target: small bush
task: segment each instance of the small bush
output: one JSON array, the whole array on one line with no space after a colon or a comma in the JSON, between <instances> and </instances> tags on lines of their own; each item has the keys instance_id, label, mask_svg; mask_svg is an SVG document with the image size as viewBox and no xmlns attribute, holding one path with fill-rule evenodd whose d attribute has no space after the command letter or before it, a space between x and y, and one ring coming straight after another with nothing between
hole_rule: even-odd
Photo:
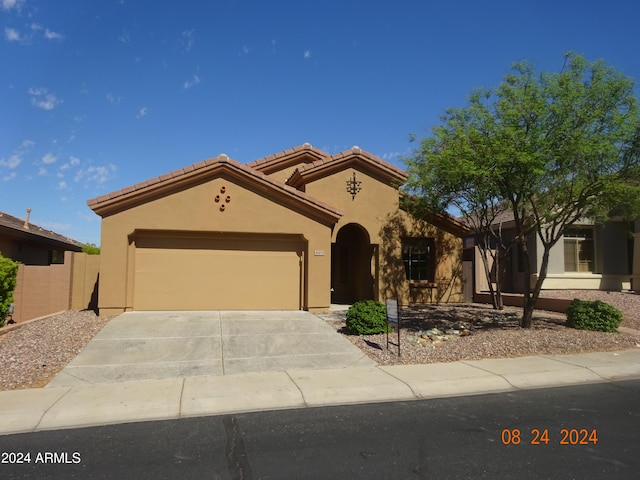
<instances>
[{"instance_id":1,"label":"small bush","mask_svg":"<svg viewBox=\"0 0 640 480\"><path fill-rule=\"evenodd\" d=\"M5 320L10 306L13 301L13 294L16 284L18 267L18 263L13 261L10 259L5 257L0 254L0 326L4 326Z\"/></svg>"},{"instance_id":2,"label":"small bush","mask_svg":"<svg viewBox=\"0 0 640 480\"><path fill-rule=\"evenodd\" d=\"M82 246L82 252L87 254L90 255L99 255L100 253L100 247L99 247L92 243L87 243Z\"/></svg>"},{"instance_id":3,"label":"small bush","mask_svg":"<svg viewBox=\"0 0 640 480\"><path fill-rule=\"evenodd\" d=\"M620 324L623 317L621 311L612 306L602 301L586 301L574 299L569 306L567 313L567 326L578 329L608 332L615 332Z\"/></svg>"},{"instance_id":4,"label":"small bush","mask_svg":"<svg viewBox=\"0 0 640 480\"><path fill-rule=\"evenodd\" d=\"M386 319L386 308L383 303L372 300L367 300L354 303L348 310L346 317L346 325L348 333L354 335L368 335L388 332L392 330Z\"/></svg>"}]
</instances>

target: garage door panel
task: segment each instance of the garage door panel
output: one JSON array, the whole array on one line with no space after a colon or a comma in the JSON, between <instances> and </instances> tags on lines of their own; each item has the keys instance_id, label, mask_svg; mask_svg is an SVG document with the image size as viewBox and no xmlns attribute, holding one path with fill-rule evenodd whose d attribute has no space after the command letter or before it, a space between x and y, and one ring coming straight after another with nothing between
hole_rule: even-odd
<instances>
[{"instance_id":1,"label":"garage door panel","mask_svg":"<svg viewBox=\"0 0 640 480\"><path fill-rule=\"evenodd\" d=\"M229 249L186 248L135 248L134 309L139 310L255 309L300 309L301 275L300 254L285 243L272 250L249 250Z\"/></svg>"}]
</instances>

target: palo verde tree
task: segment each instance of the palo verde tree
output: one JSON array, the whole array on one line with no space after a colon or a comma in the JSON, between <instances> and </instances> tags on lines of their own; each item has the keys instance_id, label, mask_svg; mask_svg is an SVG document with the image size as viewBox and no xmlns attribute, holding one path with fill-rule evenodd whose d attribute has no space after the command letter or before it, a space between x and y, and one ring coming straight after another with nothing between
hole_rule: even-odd
<instances>
[{"instance_id":1,"label":"palo verde tree","mask_svg":"<svg viewBox=\"0 0 640 480\"><path fill-rule=\"evenodd\" d=\"M530 328L534 307L547 274L550 250L562 237L566 228L581 219L603 221L613 214L637 215L640 209L640 116L633 81L602 61L590 62L579 55L568 53L561 72L538 74L529 62L516 63L497 88L474 91L466 107L448 110L443 117L443 125L435 129L432 137L421 140L421 146L407 163L412 177L410 184L416 194L434 198L434 180L449 176L465 180L452 185L459 187L441 201L440 207L462 204L470 212L476 205L468 199L481 200L480 205L506 206L513 217L515 236L524 272L524 306L521 326ZM532 269L529 258L528 239L532 233L537 236L542 252L535 285L530 284ZM430 205L438 205L432 200L426 200ZM483 224L491 221L488 215Z\"/></svg>"},{"instance_id":2,"label":"palo verde tree","mask_svg":"<svg viewBox=\"0 0 640 480\"><path fill-rule=\"evenodd\" d=\"M485 139L480 128L463 130L457 127L472 122L473 105L470 110L462 109L449 109L443 118L444 124L434 128L432 136L422 140L419 148L414 151L414 157L404 158L409 167L410 176L407 185L412 194L406 208L420 218L427 218L429 212L443 212L452 207L460 213L475 234L494 308L503 309L501 290L501 267L512 243L504 240L500 220L508 209L493 178L494 165L484 146ZM477 90L471 98L483 94Z\"/></svg>"}]
</instances>

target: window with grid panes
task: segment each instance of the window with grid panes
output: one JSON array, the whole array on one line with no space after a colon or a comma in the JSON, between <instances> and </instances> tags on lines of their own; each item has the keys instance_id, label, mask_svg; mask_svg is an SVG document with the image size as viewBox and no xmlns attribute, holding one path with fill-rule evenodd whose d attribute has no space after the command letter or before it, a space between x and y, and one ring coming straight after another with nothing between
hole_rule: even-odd
<instances>
[{"instance_id":1,"label":"window with grid panes","mask_svg":"<svg viewBox=\"0 0 640 480\"><path fill-rule=\"evenodd\" d=\"M564 238L564 268L565 272L594 272L594 252L593 229L587 228L570 228L565 231Z\"/></svg>"},{"instance_id":2,"label":"window with grid panes","mask_svg":"<svg viewBox=\"0 0 640 480\"><path fill-rule=\"evenodd\" d=\"M435 269L434 260L435 246L433 238L405 238L402 243L402 253L406 276L407 280L414 281L434 282Z\"/></svg>"}]
</instances>

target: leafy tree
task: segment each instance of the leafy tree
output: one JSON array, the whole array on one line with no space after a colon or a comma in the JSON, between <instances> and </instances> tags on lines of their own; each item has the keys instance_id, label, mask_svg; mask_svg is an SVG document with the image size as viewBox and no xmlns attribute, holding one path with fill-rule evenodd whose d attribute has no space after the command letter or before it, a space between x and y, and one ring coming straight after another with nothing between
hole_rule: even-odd
<instances>
[{"instance_id":1,"label":"leafy tree","mask_svg":"<svg viewBox=\"0 0 640 480\"><path fill-rule=\"evenodd\" d=\"M450 109L443 125L434 128L432 137L422 140L420 148L414 152L414 157L405 159L411 173L408 184L412 195L404 207L420 218L428 218L429 212L442 212L452 207L464 217L467 223L475 233L494 308L503 309L501 293L501 267L512 243L505 241L499 220L508 209L493 178L493 165L491 159L483 153L481 139L471 138L478 132L462 132L456 127L456 123L464 123L468 115L467 111ZM466 142L474 142L475 148L467 148ZM497 274L492 276L492 269Z\"/></svg>"},{"instance_id":2,"label":"leafy tree","mask_svg":"<svg viewBox=\"0 0 640 480\"><path fill-rule=\"evenodd\" d=\"M99 247L92 243L87 243L82 246L82 252L83 252L90 255L99 255L100 253L100 247Z\"/></svg>"},{"instance_id":3,"label":"leafy tree","mask_svg":"<svg viewBox=\"0 0 640 480\"><path fill-rule=\"evenodd\" d=\"M462 177L466 182L452 183L461 187L449 195L445 192L439 208L460 204L470 210L476 206L468 200L469 191L483 205L507 205L514 222L515 237L524 268L524 306L521 326L530 328L534 307L547 274L550 250L559 240L568 226L583 218L601 222L615 213L636 216L640 211L640 116L633 81L602 61L590 62L579 55L567 53L561 72L537 74L529 62L516 63L497 88L474 90L466 107L446 110L442 125L435 128L432 137L423 140L414 157L408 160L412 180L410 184L416 192L432 198L435 193L432 178L423 173L435 169L439 178ZM537 236L543 248L538 277L534 287L530 286L531 270L527 239L533 233Z\"/></svg>"},{"instance_id":4,"label":"leafy tree","mask_svg":"<svg viewBox=\"0 0 640 480\"><path fill-rule=\"evenodd\" d=\"M13 294L16 284L18 268L18 262L15 262L10 259L5 257L0 254L0 326L3 326L10 306L13 301Z\"/></svg>"}]
</instances>

